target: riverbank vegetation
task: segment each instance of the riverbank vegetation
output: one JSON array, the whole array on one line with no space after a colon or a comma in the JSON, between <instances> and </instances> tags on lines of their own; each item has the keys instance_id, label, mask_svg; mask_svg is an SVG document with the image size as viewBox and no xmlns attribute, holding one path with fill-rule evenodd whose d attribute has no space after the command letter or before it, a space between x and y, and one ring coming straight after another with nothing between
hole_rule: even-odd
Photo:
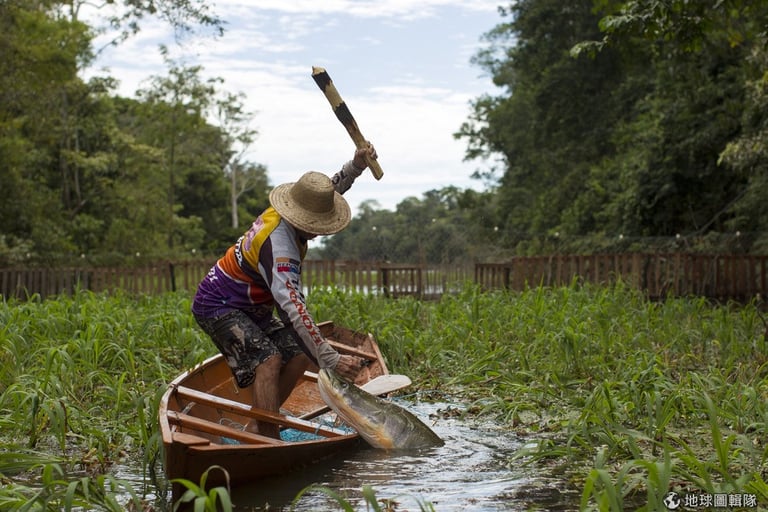
<instances>
[{"instance_id":1,"label":"riverbank vegetation","mask_svg":"<svg viewBox=\"0 0 768 512\"><path fill-rule=\"evenodd\" d=\"M582 502L564 504L573 509L619 510L624 504L645 505L653 511L668 490L702 493L742 493L768 504L766 473L768 426L768 351L765 322L757 305L714 305L698 298L674 298L652 303L627 286L595 287L576 284L561 288L532 288L522 292L484 292L469 284L458 294L433 302L359 295L334 290L316 291L309 298L317 317L375 334L393 372L411 375L415 389L443 390L461 398L467 415L495 419L527 447L507 462L511 465L526 464L558 479L559 485L582 496ZM157 430L157 402L169 380L216 351L189 315L189 295L178 293L154 297L104 296L84 292L55 300L0 303L0 472L3 481L0 504L37 510L87 503L101 510L166 506L167 489L161 477L161 446ZM144 469L144 485L129 485L115 475L115 468L128 459Z\"/></svg>"}]
</instances>

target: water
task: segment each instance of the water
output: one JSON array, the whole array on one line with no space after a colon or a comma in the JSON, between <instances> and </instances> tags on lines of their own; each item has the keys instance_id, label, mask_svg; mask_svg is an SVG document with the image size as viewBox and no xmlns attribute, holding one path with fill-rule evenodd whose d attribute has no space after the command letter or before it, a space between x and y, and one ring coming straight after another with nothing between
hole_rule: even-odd
<instances>
[{"instance_id":1,"label":"water","mask_svg":"<svg viewBox=\"0 0 768 512\"><path fill-rule=\"evenodd\" d=\"M363 486L371 486L378 500L392 500L397 503L393 510L403 511L420 510L420 504L429 503L438 511L495 511L554 510L562 498L559 491L527 469L509 464L511 457L523 446L523 442L512 432L492 424L473 423L443 412L456 406L444 403L404 402L399 403L431 427L446 443L442 447L416 451L395 452L366 448L324 462L281 478L274 478L234 490L232 497L239 510L288 510L295 496L308 485L317 484L341 494L356 510L367 510L362 493ZM338 502L321 491L313 491L304 495L294 508L301 511L340 510Z\"/></svg>"},{"instance_id":2,"label":"water","mask_svg":"<svg viewBox=\"0 0 768 512\"><path fill-rule=\"evenodd\" d=\"M391 452L370 448L363 448L288 474L233 489L231 498L239 511L263 511L290 510L294 498L306 487L316 484L339 494L357 510L370 510L362 494L363 486L371 486L378 500L394 500L393 511L419 511L422 504L429 503L438 511L494 511L577 510L578 496L569 496L558 489L562 481L535 474L536 470L509 461L525 442L508 429L500 428L494 424L461 419L454 404L405 401L399 400L399 404L413 413L432 428L445 442L444 446L425 450L402 452ZM321 491L314 490L304 494L294 508L299 511L342 510L337 501ZM119 476L132 481L129 469Z\"/></svg>"}]
</instances>

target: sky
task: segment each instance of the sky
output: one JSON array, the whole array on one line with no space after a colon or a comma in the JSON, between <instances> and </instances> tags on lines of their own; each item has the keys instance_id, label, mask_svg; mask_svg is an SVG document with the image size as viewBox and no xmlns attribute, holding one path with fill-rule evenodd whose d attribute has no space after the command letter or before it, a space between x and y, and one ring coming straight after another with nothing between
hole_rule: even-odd
<instances>
[{"instance_id":1,"label":"sky","mask_svg":"<svg viewBox=\"0 0 768 512\"><path fill-rule=\"evenodd\" d=\"M475 170L486 170L491 165L483 160L463 162L467 142L452 137L471 113L470 102L484 94L499 94L487 73L469 60L485 44L481 36L502 21L494 0L219 0L213 3L213 11L226 22L224 35L215 39L210 33L184 38L179 46L170 27L151 19L143 20L140 33L118 46L105 49L84 75L89 76L107 73L121 82L117 94L133 98L138 89L148 87L151 76L167 76L167 68L158 49L162 43L169 47L172 57L190 65L201 65L203 77L221 77L225 91L245 94L244 107L255 114L251 126L260 133L245 156L247 160L265 165L271 185L295 181L307 170L335 173L354 154L355 146L311 76L313 66L325 67L364 135L376 147L384 176L379 182L367 170L345 195L355 215L361 202L375 200L379 207L392 210L407 197L421 198L424 192L448 186L481 190L484 184L470 177ZM108 34L95 40L96 49L104 44Z\"/></svg>"}]
</instances>

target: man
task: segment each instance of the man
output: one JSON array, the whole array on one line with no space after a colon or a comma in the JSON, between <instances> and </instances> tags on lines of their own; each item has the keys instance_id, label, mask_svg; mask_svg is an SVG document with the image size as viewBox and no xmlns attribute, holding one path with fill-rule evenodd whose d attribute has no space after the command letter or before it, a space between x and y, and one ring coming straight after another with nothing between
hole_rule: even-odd
<instances>
[{"instance_id":1,"label":"man","mask_svg":"<svg viewBox=\"0 0 768 512\"><path fill-rule=\"evenodd\" d=\"M280 185L270 193L270 206L253 223L249 230L220 258L200 284L192 304L192 311L199 325L211 338L226 359L239 387L252 389L252 402L254 407L276 412L312 360L321 368L331 368L348 379L354 379L364 362L361 358L339 353L323 338L307 308L301 288L301 265L307 250L307 242L319 235L329 235L345 229L351 218L349 205L342 196L367 166L366 157L377 159L375 149L370 145L356 151L352 160L344 164L341 170L331 178L319 172L307 172L297 182ZM246 426L247 431L278 438L278 425L253 421ZM279 319L272 314L276 308Z\"/></svg>"}]
</instances>

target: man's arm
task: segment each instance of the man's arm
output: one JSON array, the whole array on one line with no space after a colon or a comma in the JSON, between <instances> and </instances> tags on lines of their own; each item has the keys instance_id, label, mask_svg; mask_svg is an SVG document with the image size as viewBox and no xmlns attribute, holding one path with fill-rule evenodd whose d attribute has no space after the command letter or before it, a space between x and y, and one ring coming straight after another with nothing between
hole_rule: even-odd
<instances>
[{"instance_id":1,"label":"man's arm","mask_svg":"<svg viewBox=\"0 0 768 512\"><path fill-rule=\"evenodd\" d=\"M301 289L300 270L300 253L295 241L295 233L282 221L268 239L262 249L265 255L260 258L259 267L261 275L269 276L266 280L274 299L280 316L285 324L291 326L298 337L298 343L304 347L305 353L321 368L329 368L334 369L345 378L353 380L359 371L363 360L359 357L346 354L340 355L323 337L307 307L305 298Z\"/></svg>"},{"instance_id":2,"label":"man's arm","mask_svg":"<svg viewBox=\"0 0 768 512\"><path fill-rule=\"evenodd\" d=\"M352 160L345 163L342 167L342 169L331 177L332 182L336 191L343 195L351 187L354 182L362 173L367 167L366 154L373 159L377 159L377 154L375 148L369 143L368 147L357 149Z\"/></svg>"},{"instance_id":3,"label":"man's arm","mask_svg":"<svg viewBox=\"0 0 768 512\"><path fill-rule=\"evenodd\" d=\"M338 364L339 355L322 336L306 305L305 298L301 289L300 273L301 267L300 252L290 229L282 221L265 242L259 261L259 271L265 278L277 306L281 319L287 325L291 326L299 338L298 342L303 346L305 351L318 366L333 368Z\"/></svg>"}]
</instances>

